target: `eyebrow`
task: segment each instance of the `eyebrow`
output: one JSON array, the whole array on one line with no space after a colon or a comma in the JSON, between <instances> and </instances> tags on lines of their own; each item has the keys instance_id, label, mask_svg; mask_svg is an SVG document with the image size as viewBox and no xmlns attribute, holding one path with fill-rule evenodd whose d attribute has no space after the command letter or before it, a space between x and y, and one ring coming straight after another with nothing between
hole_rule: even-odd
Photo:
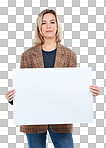
<instances>
[{"instance_id":1,"label":"eyebrow","mask_svg":"<svg viewBox=\"0 0 106 148\"><path fill-rule=\"evenodd\" d=\"M49 20L52 21L56 21L53 19ZM42 22L45 21L47 20L42 20Z\"/></svg>"}]
</instances>

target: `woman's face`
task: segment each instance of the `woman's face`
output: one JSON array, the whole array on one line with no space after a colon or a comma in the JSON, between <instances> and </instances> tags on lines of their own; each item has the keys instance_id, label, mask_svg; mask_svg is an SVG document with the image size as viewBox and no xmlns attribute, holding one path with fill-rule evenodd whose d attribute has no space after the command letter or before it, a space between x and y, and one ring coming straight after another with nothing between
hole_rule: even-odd
<instances>
[{"instance_id":1,"label":"woman's face","mask_svg":"<svg viewBox=\"0 0 106 148\"><path fill-rule=\"evenodd\" d=\"M57 27L57 25L55 17L52 13L48 13L43 16L41 29L43 36L45 39L50 38L54 38L56 33Z\"/></svg>"}]
</instances>

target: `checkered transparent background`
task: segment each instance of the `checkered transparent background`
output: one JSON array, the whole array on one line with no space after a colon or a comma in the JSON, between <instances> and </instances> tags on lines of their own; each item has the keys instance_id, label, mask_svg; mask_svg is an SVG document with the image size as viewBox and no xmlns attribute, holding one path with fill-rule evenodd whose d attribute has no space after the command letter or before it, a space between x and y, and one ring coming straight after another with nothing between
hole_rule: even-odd
<instances>
[{"instance_id":1,"label":"checkered transparent background","mask_svg":"<svg viewBox=\"0 0 106 148\"><path fill-rule=\"evenodd\" d=\"M56 10L58 16L62 27L63 33L63 37L62 44L68 47L74 51L77 55L77 67L92 67L92 71L93 85L96 85L100 87L100 95L96 97L93 97L93 110L94 116L93 123L85 124L74 124L73 140L75 148L106 148L106 0L44 0L8 0L0 1L0 147L7 148L28 148L27 140L25 135L19 131L19 126L15 126L13 123L13 106L8 103L4 96L7 91L12 89L12 68L19 68L20 64L20 57L23 52L30 47L34 46L34 42L35 24L37 16L41 11L47 8ZM46 141L47 145L47 148L54 148L52 142L48 132Z\"/></svg>"}]
</instances>

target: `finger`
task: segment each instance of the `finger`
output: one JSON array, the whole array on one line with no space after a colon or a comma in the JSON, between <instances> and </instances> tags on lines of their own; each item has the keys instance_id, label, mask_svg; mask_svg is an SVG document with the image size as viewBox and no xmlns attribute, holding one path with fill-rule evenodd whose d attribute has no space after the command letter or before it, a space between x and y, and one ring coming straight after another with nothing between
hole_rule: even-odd
<instances>
[{"instance_id":1,"label":"finger","mask_svg":"<svg viewBox=\"0 0 106 148\"><path fill-rule=\"evenodd\" d=\"M15 98L13 96L12 98L7 101L11 101Z\"/></svg>"},{"instance_id":2,"label":"finger","mask_svg":"<svg viewBox=\"0 0 106 148\"><path fill-rule=\"evenodd\" d=\"M99 91L95 90L91 90L92 93L99 93Z\"/></svg>"},{"instance_id":3,"label":"finger","mask_svg":"<svg viewBox=\"0 0 106 148\"><path fill-rule=\"evenodd\" d=\"M90 85L90 89L92 87L95 87L95 85Z\"/></svg>"},{"instance_id":4,"label":"finger","mask_svg":"<svg viewBox=\"0 0 106 148\"><path fill-rule=\"evenodd\" d=\"M12 92L7 95L7 99L8 98L12 95L16 93L14 91Z\"/></svg>"},{"instance_id":5,"label":"finger","mask_svg":"<svg viewBox=\"0 0 106 148\"><path fill-rule=\"evenodd\" d=\"M97 94L98 96L99 92L95 91L91 92L94 94Z\"/></svg>"},{"instance_id":6,"label":"finger","mask_svg":"<svg viewBox=\"0 0 106 148\"><path fill-rule=\"evenodd\" d=\"M99 88L95 88L93 87L89 89L100 91L99 90Z\"/></svg>"},{"instance_id":7,"label":"finger","mask_svg":"<svg viewBox=\"0 0 106 148\"><path fill-rule=\"evenodd\" d=\"M97 93L93 93L93 96L98 96L98 94Z\"/></svg>"},{"instance_id":8,"label":"finger","mask_svg":"<svg viewBox=\"0 0 106 148\"><path fill-rule=\"evenodd\" d=\"M89 88L97 89L100 90L100 88L99 87L95 85L91 85Z\"/></svg>"},{"instance_id":9,"label":"finger","mask_svg":"<svg viewBox=\"0 0 106 148\"><path fill-rule=\"evenodd\" d=\"M14 98L9 99L11 100L7 100L11 102Z\"/></svg>"},{"instance_id":10,"label":"finger","mask_svg":"<svg viewBox=\"0 0 106 148\"><path fill-rule=\"evenodd\" d=\"M13 89L11 90L6 93L7 95L11 93L11 92L15 92L15 89Z\"/></svg>"},{"instance_id":11,"label":"finger","mask_svg":"<svg viewBox=\"0 0 106 148\"><path fill-rule=\"evenodd\" d=\"M14 94L9 97L8 98L9 102L11 99L14 99Z\"/></svg>"},{"instance_id":12,"label":"finger","mask_svg":"<svg viewBox=\"0 0 106 148\"><path fill-rule=\"evenodd\" d=\"M97 91L99 94L100 92L100 88L94 89L92 87L92 90Z\"/></svg>"},{"instance_id":13,"label":"finger","mask_svg":"<svg viewBox=\"0 0 106 148\"><path fill-rule=\"evenodd\" d=\"M90 85L90 87L93 87L95 85Z\"/></svg>"},{"instance_id":14,"label":"finger","mask_svg":"<svg viewBox=\"0 0 106 148\"><path fill-rule=\"evenodd\" d=\"M16 89L12 89L7 92L15 91L14 90Z\"/></svg>"}]
</instances>

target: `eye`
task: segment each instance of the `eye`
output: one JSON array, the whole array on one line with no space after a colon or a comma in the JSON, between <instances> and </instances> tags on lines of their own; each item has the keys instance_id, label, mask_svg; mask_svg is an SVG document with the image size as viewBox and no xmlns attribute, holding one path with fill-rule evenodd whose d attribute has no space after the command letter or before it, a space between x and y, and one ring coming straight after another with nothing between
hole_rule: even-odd
<instances>
[{"instance_id":1,"label":"eye","mask_svg":"<svg viewBox=\"0 0 106 148\"><path fill-rule=\"evenodd\" d=\"M46 23L41 23L44 24Z\"/></svg>"},{"instance_id":2,"label":"eye","mask_svg":"<svg viewBox=\"0 0 106 148\"><path fill-rule=\"evenodd\" d=\"M47 24L43 22L42 25L45 24ZM56 22L51 22L53 24Z\"/></svg>"}]
</instances>

